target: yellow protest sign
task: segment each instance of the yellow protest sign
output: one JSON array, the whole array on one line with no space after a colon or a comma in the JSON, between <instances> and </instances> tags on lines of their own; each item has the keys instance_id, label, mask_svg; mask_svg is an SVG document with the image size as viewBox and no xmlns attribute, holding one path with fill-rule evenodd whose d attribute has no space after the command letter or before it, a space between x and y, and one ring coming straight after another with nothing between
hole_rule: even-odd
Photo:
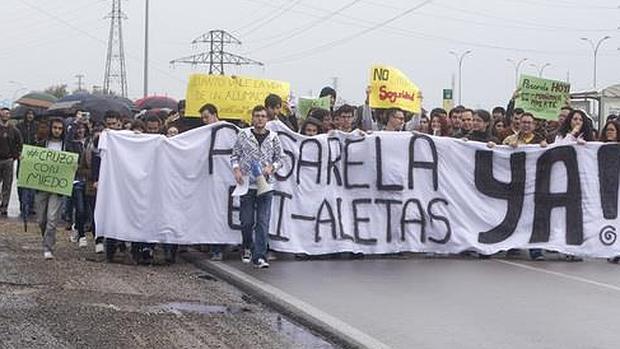
<instances>
[{"instance_id":1,"label":"yellow protest sign","mask_svg":"<svg viewBox=\"0 0 620 349\"><path fill-rule=\"evenodd\" d=\"M189 79L186 95L186 116L191 117L199 117L199 110L205 103L210 103L218 107L219 118L244 120L248 123L251 119L251 109L257 105L263 105L266 97L272 93L280 96L285 102L288 98L290 90L290 84L286 82L248 78L249 77L199 74L192 74Z\"/></svg>"},{"instance_id":2,"label":"yellow protest sign","mask_svg":"<svg viewBox=\"0 0 620 349\"><path fill-rule=\"evenodd\" d=\"M371 108L399 108L410 112L417 113L421 113L421 107L422 97L420 89L407 78L402 72L395 68L382 65L373 65L370 70L370 84L371 88L369 102Z\"/></svg>"}]
</instances>

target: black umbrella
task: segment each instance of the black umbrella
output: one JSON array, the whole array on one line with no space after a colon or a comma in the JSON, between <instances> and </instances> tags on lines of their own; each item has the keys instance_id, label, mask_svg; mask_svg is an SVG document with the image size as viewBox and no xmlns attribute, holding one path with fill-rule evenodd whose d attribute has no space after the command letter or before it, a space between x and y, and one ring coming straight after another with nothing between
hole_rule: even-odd
<instances>
[{"instance_id":1,"label":"black umbrella","mask_svg":"<svg viewBox=\"0 0 620 349\"><path fill-rule=\"evenodd\" d=\"M89 112L93 121L102 121L107 110L117 111L122 117L133 118L134 112L133 107L133 103L129 100L125 98L108 95L104 95L83 93L77 93L64 97L50 107L45 115L52 116L70 117L74 115L76 110L79 109Z\"/></svg>"},{"instance_id":2,"label":"black umbrella","mask_svg":"<svg viewBox=\"0 0 620 349\"><path fill-rule=\"evenodd\" d=\"M35 114L35 117L41 116L45 114L47 108L42 108L30 107L21 105L17 105L11 112L11 117L14 119L22 119L26 116L25 115L28 110L33 110Z\"/></svg>"}]
</instances>

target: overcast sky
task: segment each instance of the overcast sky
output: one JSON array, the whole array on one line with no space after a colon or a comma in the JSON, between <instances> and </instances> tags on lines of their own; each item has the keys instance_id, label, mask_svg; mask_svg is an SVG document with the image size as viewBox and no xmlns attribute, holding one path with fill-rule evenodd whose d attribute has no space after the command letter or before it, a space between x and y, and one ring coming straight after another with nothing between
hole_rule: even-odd
<instances>
[{"instance_id":1,"label":"overcast sky","mask_svg":"<svg viewBox=\"0 0 620 349\"><path fill-rule=\"evenodd\" d=\"M242 40L242 46L230 46L227 50L265 63L264 67L229 67L226 73L289 81L296 95L316 94L336 76L339 95L353 104L362 102L370 64L381 63L397 67L423 90L425 108L441 105L442 88L449 88L457 67L456 59L448 51L473 50L463 63L463 103L470 106L490 108L497 104L505 104L514 87L514 67L507 59L519 60L525 58L536 65L551 64L545 71L545 77L566 80L569 71L573 91L591 89L593 69L592 47L580 37L597 40L608 34L613 37L602 44L598 57L598 87L620 83L620 30L620 1L606 0L357 0L151 0L149 94L168 94L178 99L184 96L187 77L195 68L167 63L172 59L205 51L206 47L193 47L189 42L212 29L225 29ZM10 100L28 90L40 90L50 85L65 83L75 90L77 83L76 74L84 74L86 86L102 85L109 27L109 21L104 18L111 8L111 0L1 0L0 100ZM128 18L123 25L130 99L141 97L143 89L144 0L124 0L121 5ZM523 72L537 75L536 69L525 63Z\"/></svg>"}]
</instances>

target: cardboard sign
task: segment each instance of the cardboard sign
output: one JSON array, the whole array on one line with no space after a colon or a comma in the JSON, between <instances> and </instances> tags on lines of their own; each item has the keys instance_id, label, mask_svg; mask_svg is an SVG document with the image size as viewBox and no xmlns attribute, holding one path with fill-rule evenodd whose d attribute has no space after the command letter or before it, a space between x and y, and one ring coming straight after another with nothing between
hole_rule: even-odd
<instances>
[{"instance_id":1,"label":"cardboard sign","mask_svg":"<svg viewBox=\"0 0 620 349\"><path fill-rule=\"evenodd\" d=\"M24 145L22 151L17 184L18 187L28 188L68 196L72 196L73 182L78 166L79 155L74 153L52 150L46 148Z\"/></svg>"},{"instance_id":2,"label":"cardboard sign","mask_svg":"<svg viewBox=\"0 0 620 349\"><path fill-rule=\"evenodd\" d=\"M525 75L521 75L519 83L520 92L515 102L515 108L521 108L526 112L530 112L537 118L549 120L558 120L559 112L569 98L570 92L570 84L562 81L551 80Z\"/></svg>"},{"instance_id":3,"label":"cardboard sign","mask_svg":"<svg viewBox=\"0 0 620 349\"><path fill-rule=\"evenodd\" d=\"M272 93L280 96L285 102L290 92L290 87L289 83L280 81L256 79L238 76L231 76L200 74L191 74L186 93L186 116L191 117L200 117L199 109L206 103L211 103L217 107L220 118L227 119L243 120L247 122L251 121L251 110L257 105L264 105L265 98Z\"/></svg>"},{"instance_id":4,"label":"cardboard sign","mask_svg":"<svg viewBox=\"0 0 620 349\"><path fill-rule=\"evenodd\" d=\"M422 95L420 89L407 78L402 72L395 68L381 65L373 65L370 70L370 80L371 90L369 103L371 108L379 108L383 109L390 108L399 108L403 110L415 113L420 113L421 109Z\"/></svg>"},{"instance_id":5,"label":"cardboard sign","mask_svg":"<svg viewBox=\"0 0 620 349\"><path fill-rule=\"evenodd\" d=\"M297 104L297 115L299 119L305 119L308 115L309 111L314 108L318 108L328 110L330 110L331 102L331 97L329 96L318 98L316 99L300 97Z\"/></svg>"}]
</instances>

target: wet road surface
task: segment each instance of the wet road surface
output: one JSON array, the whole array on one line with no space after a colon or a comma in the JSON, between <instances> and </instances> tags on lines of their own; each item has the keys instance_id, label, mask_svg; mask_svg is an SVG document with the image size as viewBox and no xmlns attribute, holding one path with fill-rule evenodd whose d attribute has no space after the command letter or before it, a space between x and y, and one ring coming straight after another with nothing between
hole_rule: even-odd
<instances>
[{"instance_id":1,"label":"wet road surface","mask_svg":"<svg viewBox=\"0 0 620 349\"><path fill-rule=\"evenodd\" d=\"M272 262L270 270L255 270L236 261L229 261L228 264L297 298L337 318L384 343L396 348L618 348L620 341L620 266L598 260L575 263L557 261L535 262L500 258L488 260L453 258L426 258L417 256L402 259L328 260L306 261L281 260Z\"/></svg>"}]
</instances>

